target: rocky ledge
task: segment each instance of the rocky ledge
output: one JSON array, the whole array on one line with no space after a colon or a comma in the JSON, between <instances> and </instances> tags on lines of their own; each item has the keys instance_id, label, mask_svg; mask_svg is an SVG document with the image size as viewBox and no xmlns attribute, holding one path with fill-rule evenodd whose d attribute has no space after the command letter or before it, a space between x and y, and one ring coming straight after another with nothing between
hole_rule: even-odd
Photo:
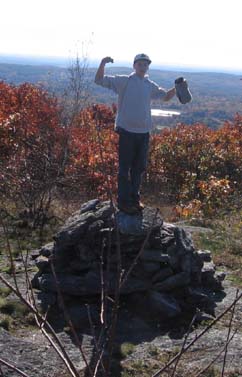
<instances>
[{"instance_id":1,"label":"rocky ledge","mask_svg":"<svg viewBox=\"0 0 242 377\"><path fill-rule=\"evenodd\" d=\"M222 283L225 274L217 273L209 251L203 250L195 250L190 234L182 228L164 221L154 208L147 207L140 215L131 216L116 210L109 201L103 202L95 199L85 203L68 219L59 231L54 237L54 241L33 252L31 257L35 260L38 271L32 281L33 287L38 290L38 297L43 310L57 308L57 312L61 313L62 307L61 302L58 298L58 291L61 292L69 313L76 326L88 322L87 303L92 313L92 317L98 321L100 300L102 291L107 293L111 302L117 288L117 275L121 275L120 295L121 299L129 308L161 320L179 317L185 314L194 312L198 309L206 313L213 314L213 304L211 300L211 291L223 290ZM53 268L56 275L56 279L53 274Z\"/></svg>"}]
</instances>

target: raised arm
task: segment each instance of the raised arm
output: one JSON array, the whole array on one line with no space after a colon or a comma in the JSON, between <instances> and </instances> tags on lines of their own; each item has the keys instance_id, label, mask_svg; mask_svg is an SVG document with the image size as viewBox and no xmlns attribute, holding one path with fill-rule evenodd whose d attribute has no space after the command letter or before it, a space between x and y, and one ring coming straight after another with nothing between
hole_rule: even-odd
<instances>
[{"instance_id":1,"label":"raised arm","mask_svg":"<svg viewBox=\"0 0 242 377\"><path fill-rule=\"evenodd\" d=\"M95 83L98 83L103 80L104 74L104 69L106 64L109 63L113 63L113 59L110 57L106 57L102 59L98 69L96 73L95 79Z\"/></svg>"},{"instance_id":2,"label":"raised arm","mask_svg":"<svg viewBox=\"0 0 242 377\"><path fill-rule=\"evenodd\" d=\"M173 88L169 89L166 94L163 98L163 101L168 101L175 96L176 92L176 90L174 86Z\"/></svg>"},{"instance_id":3,"label":"raised arm","mask_svg":"<svg viewBox=\"0 0 242 377\"><path fill-rule=\"evenodd\" d=\"M168 90L165 89L159 86L155 82L151 82L152 84L152 89L151 98L154 99L160 99L163 101L169 101L176 93L176 88L174 87Z\"/></svg>"}]
</instances>

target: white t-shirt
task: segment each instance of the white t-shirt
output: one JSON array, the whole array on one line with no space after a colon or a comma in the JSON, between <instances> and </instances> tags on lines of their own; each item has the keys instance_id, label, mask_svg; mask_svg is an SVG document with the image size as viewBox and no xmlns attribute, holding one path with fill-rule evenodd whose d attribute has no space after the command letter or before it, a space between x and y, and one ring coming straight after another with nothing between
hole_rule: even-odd
<instances>
[{"instance_id":1,"label":"white t-shirt","mask_svg":"<svg viewBox=\"0 0 242 377\"><path fill-rule=\"evenodd\" d=\"M147 75L143 78L139 77L135 72L130 75L116 75L114 76L104 75L104 79L95 81L99 85L112 90L118 94L118 109L115 124L115 128L120 127L128 131L138 133L144 133L149 132L153 129L151 115L151 99L165 98L166 90L158 86L155 82L151 81Z\"/></svg>"}]
</instances>

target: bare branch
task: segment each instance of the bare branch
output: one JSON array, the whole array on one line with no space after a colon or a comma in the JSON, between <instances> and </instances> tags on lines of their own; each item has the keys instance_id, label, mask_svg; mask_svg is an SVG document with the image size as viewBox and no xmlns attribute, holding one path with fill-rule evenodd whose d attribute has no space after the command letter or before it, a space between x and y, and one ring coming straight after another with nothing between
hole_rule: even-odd
<instances>
[{"instance_id":1,"label":"bare branch","mask_svg":"<svg viewBox=\"0 0 242 377\"><path fill-rule=\"evenodd\" d=\"M24 377L30 377L30 376L26 374L12 364L10 364L10 363L6 361L1 358L0 359L0 363L4 365L10 369L15 371L16 372L20 375ZM0 376L4 376L0 365L0 374L1 372Z\"/></svg>"},{"instance_id":2,"label":"bare branch","mask_svg":"<svg viewBox=\"0 0 242 377\"><path fill-rule=\"evenodd\" d=\"M135 258L129 269L125 275L120 285L120 288L124 285L127 280L128 277L132 271L136 264L138 260L144 251L144 249L148 241L156 219L159 212L159 208L158 207L152 221L152 224L149 229L144 240L139 252L138 253Z\"/></svg>"},{"instance_id":3,"label":"bare branch","mask_svg":"<svg viewBox=\"0 0 242 377\"><path fill-rule=\"evenodd\" d=\"M242 296L242 292L233 302L228 308L227 308L216 318L199 334L185 347L184 348L183 353L187 351L189 349L207 332L219 321L232 309L234 305L236 305L239 300L240 300ZM180 352L172 358L168 363L154 374L153 373L152 377L156 377L160 375L171 365L176 361L179 356L180 358Z\"/></svg>"},{"instance_id":4,"label":"bare branch","mask_svg":"<svg viewBox=\"0 0 242 377\"><path fill-rule=\"evenodd\" d=\"M226 361L227 354L228 348L228 342L229 340L232 327L232 323L234 318L236 304L235 304L232 309L229 324L227 336L225 347L224 357L223 362L222 372L221 377L225 377L224 376ZM237 289L236 294L235 300L237 298L239 293L239 289Z\"/></svg>"},{"instance_id":5,"label":"bare branch","mask_svg":"<svg viewBox=\"0 0 242 377\"><path fill-rule=\"evenodd\" d=\"M232 340L236 334L237 332L237 328L232 335L227 341L225 345L215 358L207 365L206 366L204 369L199 372L194 376L192 377L199 377L205 373L215 362L222 354L228 346L229 344Z\"/></svg>"},{"instance_id":6,"label":"bare branch","mask_svg":"<svg viewBox=\"0 0 242 377\"><path fill-rule=\"evenodd\" d=\"M81 353L83 359L88 370L90 374L91 377L92 373L92 372L87 361L86 357L81 344L78 336L76 332L70 317L66 309L65 302L64 304L63 296L60 289L58 280L53 263L53 261L51 258L51 268L54 279L55 282L58 295L62 308L65 318L71 330L75 340L78 346Z\"/></svg>"},{"instance_id":7,"label":"bare branch","mask_svg":"<svg viewBox=\"0 0 242 377\"><path fill-rule=\"evenodd\" d=\"M184 352L184 349L189 335L190 335L192 328L193 325L196 319L197 315L197 312L193 317L191 322L190 323L188 330L184 339L180 353L179 353L177 358L175 362L175 365L173 371L171 375L171 377L174 377L175 375L176 370L178 363L180 360Z\"/></svg>"},{"instance_id":8,"label":"bare branch","mask_svg":"<svg viewBox=\"0 0 242 377\"><path fill-rule=\"evenodd\" d=\"M15 293L17 297L21 298L20 299L29 309L35 315L36 321L39 327L43 333L55 350L67 367L74 377L79 377L78 373L74 365L67 354L63 345L52 327L46 320L46 318L42 316L39 312L31 303L27 301L19 291L0 274L0 279L7 287L11 289L11 291ZM41 326L42 324L43 322L54 339L56 341L54 342L45 329ZM58 348L59 346L60 350Z\"/></svg>"}]
</instances>

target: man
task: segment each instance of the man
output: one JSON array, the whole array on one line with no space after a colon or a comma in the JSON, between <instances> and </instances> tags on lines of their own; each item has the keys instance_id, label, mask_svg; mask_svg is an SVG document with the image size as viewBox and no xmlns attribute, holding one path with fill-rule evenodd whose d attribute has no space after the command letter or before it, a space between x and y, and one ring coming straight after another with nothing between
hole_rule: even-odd
<instances>
[{"instance_id":1,"label":"man","mask_svg":"<svg viewBox=\"0 0 242 377\"><path fill-rule=\"evenodd\" d=\"M95 78L95 83L112 90L118 94L118 108L115 125L115 131L119 133L119 160L118 183L118 208L122 211L131 215L135 214L143 210L144 206L140 200L140 187L143 173L147 165L147 161L150 133L152 129L151 110L151 100L160 98L164 101L169 101L176 93L175 86L167 91L159 86L154 82L150 80L147 74L151 60L146 54L139 54L135 56L133 66L134 72L129 75L120 75L110 76L104 74L105 65L108 63L113 63L113 59L110 57L103 58L97 71Z\"/></svg>"}]
</instances>

